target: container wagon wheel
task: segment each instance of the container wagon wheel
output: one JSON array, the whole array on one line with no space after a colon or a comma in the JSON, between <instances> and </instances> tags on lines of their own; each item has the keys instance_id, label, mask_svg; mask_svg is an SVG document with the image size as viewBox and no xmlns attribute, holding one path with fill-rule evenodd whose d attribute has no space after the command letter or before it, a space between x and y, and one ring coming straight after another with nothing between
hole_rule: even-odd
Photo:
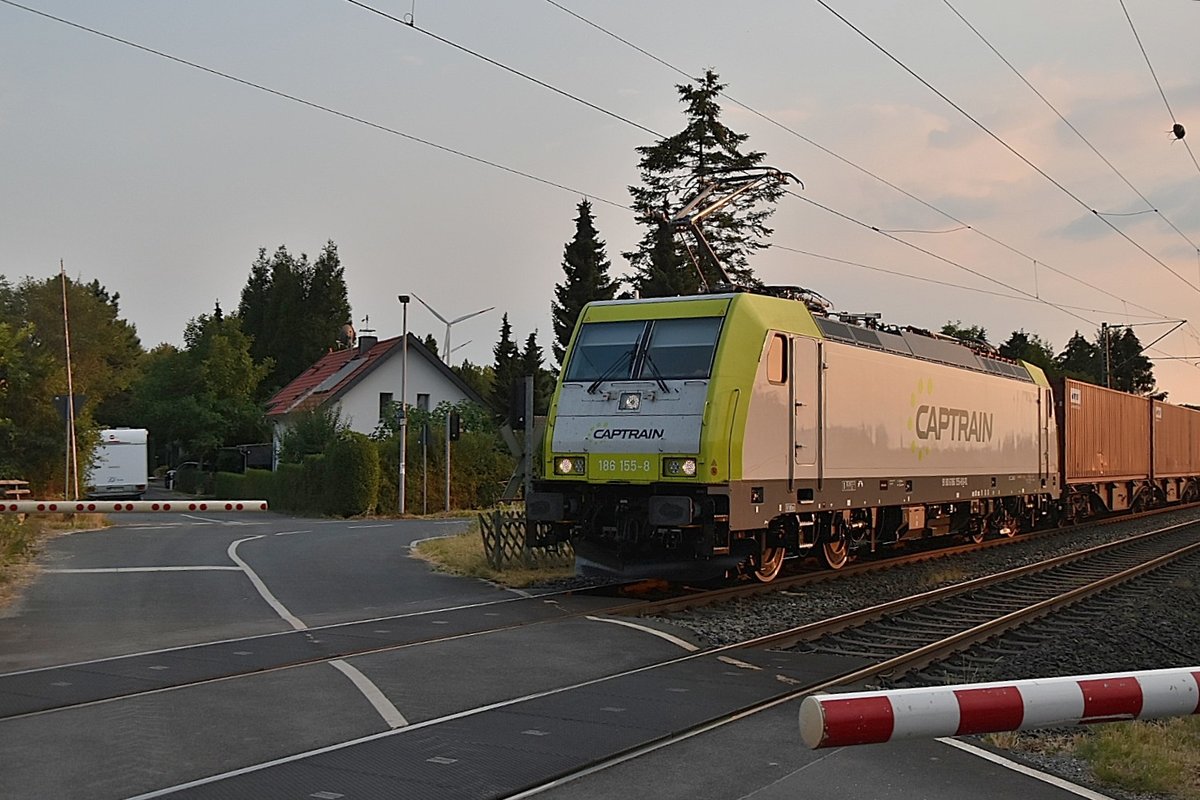
<instances>
[{"instance_id":1,"label":"container wagon wheel","mask_svg":"<svg viewBox=\"0 0 1200 800\"><path fill-rule=\"evenodd\" d=\"M764 545L756 559L753 568L753 576L758 582L768 583L774 580L782 569L786 553L786 548L782 546L774 547L768 547Z\"/></svg>"}]
</instances>

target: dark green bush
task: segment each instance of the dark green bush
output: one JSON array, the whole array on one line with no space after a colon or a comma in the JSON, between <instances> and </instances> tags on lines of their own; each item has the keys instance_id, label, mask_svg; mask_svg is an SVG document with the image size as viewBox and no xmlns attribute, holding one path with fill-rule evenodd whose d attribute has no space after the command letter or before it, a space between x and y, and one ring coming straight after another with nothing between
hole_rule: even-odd
<instances>
[{"instance_id":1,"label":"dark green bush","mask_svg":"<svg viewBox=\"0 0 1200 800\"><path fill-rule=\"evenodd\" d=\"M378 499L380 482L380 461L378 452L370 440L362 434L349 433L335 441L328 449L325 456L324 471L325 505L328 513L344 516L366 513L374 510Z\"/></svg>"}]
</instances>

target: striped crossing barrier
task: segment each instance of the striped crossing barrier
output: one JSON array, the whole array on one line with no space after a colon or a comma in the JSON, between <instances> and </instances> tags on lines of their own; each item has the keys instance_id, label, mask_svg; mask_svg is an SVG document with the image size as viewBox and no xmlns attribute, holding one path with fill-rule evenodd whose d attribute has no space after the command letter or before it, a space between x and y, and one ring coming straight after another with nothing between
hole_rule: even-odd
<instances>
[{"instance_id":1,"label":"striped crossing barrier","mask_svg":"<svg viewBox=\"0 0 1200 800\"><path fill-rule=\"evenodd\" d=\"M99 513L149 512L188 512L267 511L269 506L265 500L245 500L125 501L97 500L75 501L53 500L24 500L20 501L0 501L0 513L36 514L41 513L74 513L78 512Z\"/></svg>"},{"instance_id":2,"label":"striped crossing barrier","mask_svg":"<svg viewBox=\"0 0 1200 800\"><path fill-rule=\"evenodd\" d=\"M1200 666L1137 672L902 689L898 690L810 696L803 700L799 714L800 736L809 749L886 742L904 738L937 737L1200 714Z\"/></svg>"}]
</instances>

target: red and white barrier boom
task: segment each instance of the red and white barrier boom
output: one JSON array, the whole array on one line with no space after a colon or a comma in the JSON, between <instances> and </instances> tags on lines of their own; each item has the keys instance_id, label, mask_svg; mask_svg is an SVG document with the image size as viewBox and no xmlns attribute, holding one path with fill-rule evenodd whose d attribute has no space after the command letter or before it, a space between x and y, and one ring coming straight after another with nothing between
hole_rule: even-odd
<instances>
[{"instance_id":1,"label":"red and white barrier boom","mask_svg":"<svg viewBox=\"0 0 1200 800\"><path fill-rule=\"evenodd\" d=\"M998 683L968 684L805 697L799 711L800 736L809 749L887 742L902 738L937 737L1200 714L1200 666L1114 674L1050 678Z\"/></svg>"},{"instance_id":2,"label":"red and white barrier boom","mask_svg":"<svg viewBox=\"0 0 1200 800\"><path fill-rule=\"evenodd\" d=\"M0 513L22 513L26 514L53 513L183 512L266 511L269 505L263 500L144 501L103 501L97 500L75 501L53 500L24 500L20 501L0 501Z\"/></svg>"}]
</instances>

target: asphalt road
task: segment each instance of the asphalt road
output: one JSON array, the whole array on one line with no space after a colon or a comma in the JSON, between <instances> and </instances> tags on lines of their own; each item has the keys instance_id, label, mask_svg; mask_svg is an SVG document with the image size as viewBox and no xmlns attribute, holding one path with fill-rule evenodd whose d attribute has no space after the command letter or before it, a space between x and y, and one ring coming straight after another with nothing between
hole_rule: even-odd
<instances>
[{"instance_id":1,"label":"asphalt road","mask_svg":"<svg viewBox=\"0 0 1200 800\"><path fill-rule=\"evenodd\" d=\"M119 798L151 791L526 694L648 663L679 653L677 645L619 626L577 619L268 672L14 718L0 720L0 797ZM480 581L438 574L409 554L413 541L462 530L463 520L311 520L268 513L120 514L107 529L58 536L46 542L38 562L41 572L17 601L0 611L0 674L228 639L475 604L512 602L518 595ZM103 681L110 664L85 664Z\"/></svg>"}]
</instances>

